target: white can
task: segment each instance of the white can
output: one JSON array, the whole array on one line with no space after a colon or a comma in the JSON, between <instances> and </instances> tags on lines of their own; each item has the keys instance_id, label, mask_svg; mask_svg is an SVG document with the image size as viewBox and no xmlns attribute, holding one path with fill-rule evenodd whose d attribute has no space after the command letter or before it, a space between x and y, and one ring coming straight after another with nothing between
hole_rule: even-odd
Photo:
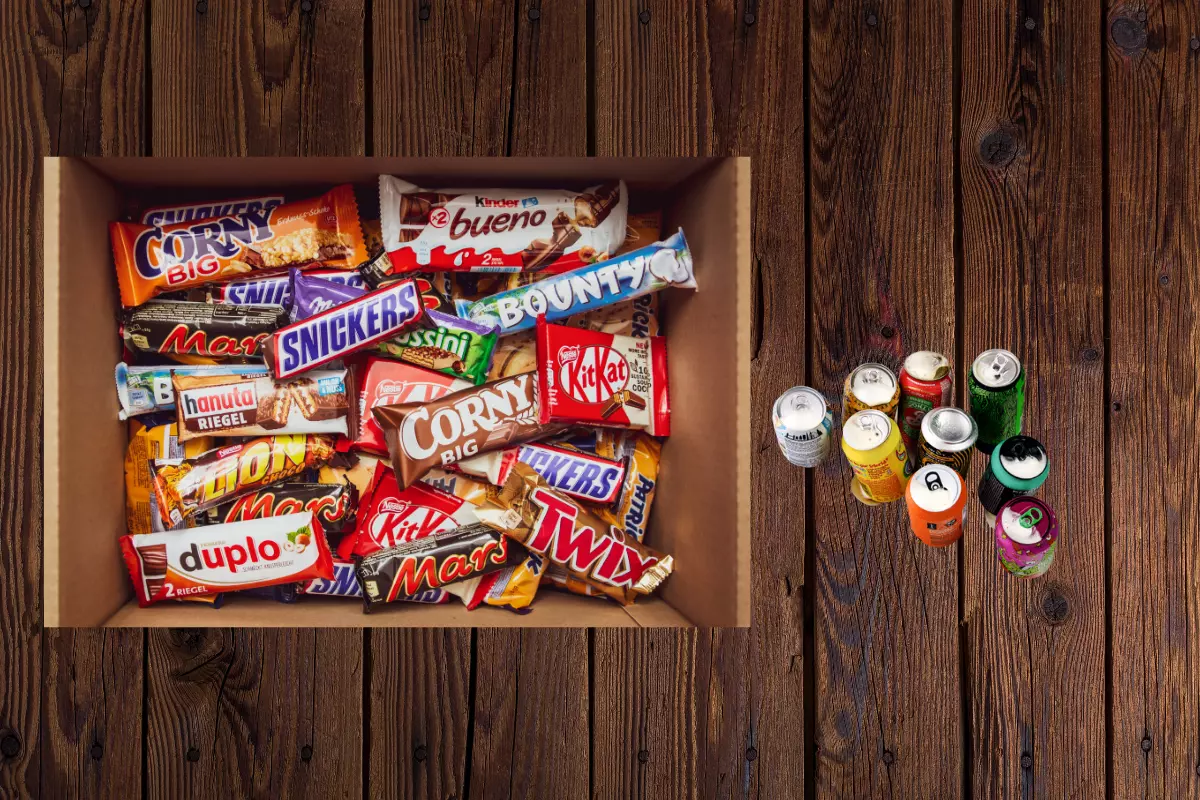
<instances>
[{"instance_id":1,"label":"white can","mask_svg":"<svg viewBox=\"0 0 1200 800\"><path fill-rule=\"evenodd\" d=\"M786 459L794 465L807 468L819 466L829 456L832 425L832 412L825 398L817 390L804 386L789 388L774 404L772 417L779 445Z\"/></svg>"}]
</instances>

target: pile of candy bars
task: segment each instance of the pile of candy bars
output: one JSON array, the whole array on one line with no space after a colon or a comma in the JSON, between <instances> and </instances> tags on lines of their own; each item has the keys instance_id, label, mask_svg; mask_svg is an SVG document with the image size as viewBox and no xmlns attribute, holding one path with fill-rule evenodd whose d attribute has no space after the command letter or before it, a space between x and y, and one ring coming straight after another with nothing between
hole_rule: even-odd
<instances>
[{"instance_id":1,"label":"pile of candy bars","mask_svg":"<svg viewBox=\"0 0 1200 800\"><path fill-rule=\"evenodd\" d=\"M121 414L131 427L125 467L128 531L120 545L140 605L182 600L218 605L235 592L292 602L314 595L362 599L366 610L392 602L444 603L454 594L471 610L482 604L527 611L541 586L628 603L655 590L671 573L674 560L644 544L664 438L670 431L666 339L660 335L658 291L670 286L695 289L692 260L682 230L661 239L659 214L630 214L626 185L620 181L578 191L537 189L429 190L385 174L378 183L379 220L359 218L376 187L338 186L315 198L268 196L145 209L137 220L109 224L120 294L125 361L115 368Z\"/></svg>"}]
</instances>

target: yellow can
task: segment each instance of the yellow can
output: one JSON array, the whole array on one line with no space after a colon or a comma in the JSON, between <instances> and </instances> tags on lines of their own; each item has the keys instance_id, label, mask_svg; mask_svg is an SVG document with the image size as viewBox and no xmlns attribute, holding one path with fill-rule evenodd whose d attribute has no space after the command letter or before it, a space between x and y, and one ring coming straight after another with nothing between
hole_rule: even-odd
<instances>
[{"instance_id":1,"label":"yellow can","mask_svg":"<svg viewBox=\"0 0 1200 800\"><path fill-rule=\"evenodd\" d=\"M850 489L858 500L869 505L894 502L904 497L909 474L907 452L895 420L881 410L867 410L856 413L847 420L843 428L842 448L855 475Z\"/></svg>"}]
</instances>

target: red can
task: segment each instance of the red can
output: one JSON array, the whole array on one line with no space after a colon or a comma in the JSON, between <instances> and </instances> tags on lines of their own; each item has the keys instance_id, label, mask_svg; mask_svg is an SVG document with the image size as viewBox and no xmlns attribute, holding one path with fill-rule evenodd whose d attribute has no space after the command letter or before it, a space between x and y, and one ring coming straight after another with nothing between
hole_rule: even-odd
<instances>
[{"instance_id":1,"label":"red can","mask_svg":"<svg viewBox=\"0 0 1200 800\"><path fill-rule=\"evenodd\" d=\"M901 433L909 453L916 453L923 419L926 413L936 407L950 405L952 386L951 362L942 354L930 351L917 351L907 357L899 374L901 393L899 420Z\"/></svg>"}]
</instances>

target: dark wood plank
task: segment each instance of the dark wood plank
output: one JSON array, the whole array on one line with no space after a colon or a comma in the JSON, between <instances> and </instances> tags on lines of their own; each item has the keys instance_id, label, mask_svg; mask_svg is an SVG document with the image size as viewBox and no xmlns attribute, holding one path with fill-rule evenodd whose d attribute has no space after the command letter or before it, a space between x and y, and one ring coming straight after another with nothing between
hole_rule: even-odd
<instances>
[{"instance_id":1,"label":"dark wood plank","mask_svg":"<svg viewBox=\"0 0 1200 800\"><path fill-rule=\"evenodd\" d=\"M154 155L351 155L365 153L364 56L364 0L317 0L310 5L286 0L233 3L175 1L150 8L151 32L150 52L151 91L149 111ZM190 109L189 115L180 117L178 109Z\"/></svg>"},{"instance_id":2,"label":"dark wood plank","mask_svg":"<svg viewBox=\"0 0 1200 800\"><path fill-rule=\"evenodd\" d=\"M1104 20L1108 102L1110 363L1111 575L1111 787L1115 797L1178 797L1195 795L1200 747L1200 687L1195 666L1200 657L1200 644L1194 634L1199 570L1193 554L1200 548L1200 451L1197 374L1200 369L1200 317L1196 316L1200 287L1200 180L1197 176L1200 133L1196 110L1199 15L1196 5L1153 2L1139 5L1110 3ZM1078 521L1068 534L1078 535Z\"/></svg>"},{"instance_id":3,"label":"dark wood plank","mask_svg":"<svg viewBox=\"0 0 1200 800\"><path fill-rule=\"evenodd\" d=\"M1102 796L1104 792L1105 718L1104 316L1102 262L1099 12L1055 1L1033 9L1024 4L974 2L964 5L961 145L964 293L963 342L958 374L965 376L976 353L1001 346L1019 355L1027 369L1024 431L1047 445L1053 473L1038 494L1054 507L1063 537L1050 573L1036 581L1011 578L995 557L994 535L973 496L964 541L963 597L970 697L972 786L976 796ZM984 469L982 456L976 456L975 482Z\"/></svg>"},{"instance_id":4,"label":"dark wood plank","mask_svg":"<svg viewBox=\"0 0 1200 800\"><path fill-rule=\"evenodd\" d=\"M955 355L952 109L952 3L927 0L901 10L863 1L846 4L818 0L810 6L810 132L812 256L812 381L839 410L844 376L862 361L882 361L897 369L905 353L927 348ZM859 504L848 492L852 471L838 451L814 474L816 695L817 788L820 796L921 795L936 787L940 797L958 797L962 789L957 626L957 567L955 550L924 547L910 531L903 501L872 508Z\"/></svg>"},{"instance_id":5,"label":"dark wood plank","mask_svg":"<svg viewBox=\"0 0 1200 800\"><path fill-rule=\"evenodd\" d=\"M0 448L15 461L4 468L14 479L6 484L2 515L2 582L7 587L0 613L0 650L6 659L6 686L0 710L0 749L6 741L17 750L0 765L0 795L130 796L140 790L141 758L142 632L40 630L41 451L39 427L15 423L41 413L41 360L6 359L5 384L18 388L4 393L3 416L17 426L0 432ZM141 119L143 6L136 3L84 10L67 3L13 5L0 12L8 79L0 81L0 108L5 109L5 141L23 144L11 150L5 164L4 217L6 230L29 232L28 237L12 236L4 259L2 352L41 354L41 155L125 155L142 153L145 139Z\"/></svg>"},{"instance_id":6,"label":"dark wood plank","mask_svg":"<svg viewBox=\"0 0 1200 800\"><path fill-rule=\"evenodd\" d=\"M148 633L146 774L149 790L156 796L210 792L220 797L244 794L332 797L360 796L363 778L362 737L346 733L363 729L363 635L361 630L260 630L155 630ZM299 3L216 4L175 3L151 8L151 149L155 155L352 154L365 152L365 120L362 108L364 49L362 0L325 0L306 13Z\"/></svg>"}]
</instances>

